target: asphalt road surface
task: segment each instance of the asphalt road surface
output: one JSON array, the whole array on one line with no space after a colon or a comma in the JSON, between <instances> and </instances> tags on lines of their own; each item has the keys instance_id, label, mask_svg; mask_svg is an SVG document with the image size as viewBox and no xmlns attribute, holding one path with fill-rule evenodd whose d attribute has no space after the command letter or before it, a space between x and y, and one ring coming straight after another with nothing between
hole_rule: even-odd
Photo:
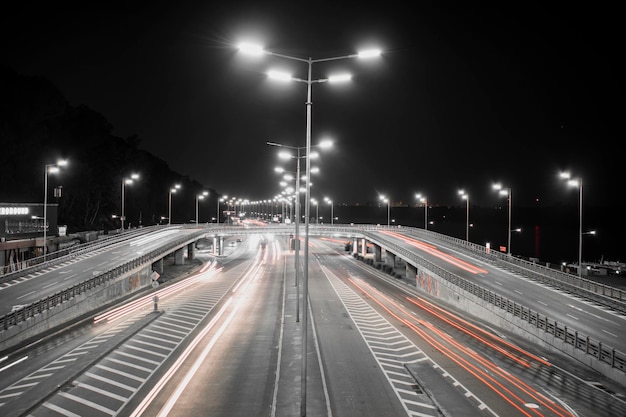
<instances>
[{"instance_id":1,"label":"asphalt road surface","mask_svg":"<svg viewBox=\"0 0 626 417\"><path fill-rule=\"evenodd\" d=\"M306 354L302 357L302 273L296 286L294 254L282 237L251 235L230 247L223 258L198 251L197 260L184 266L166 265L162 285L130 303L98 314L91 320L15 353L0 364L0 415L9 416L317 416L626 416L625 393L595 373L561 355L538 348L472 319L452 306L442 306L403 279L394 278L350 256L341 241L311 239L308 281L310 315ZM301 381L303 367L308 378ZM262 248L261 239L269 242Z\"/></svg>"}]
</instances>

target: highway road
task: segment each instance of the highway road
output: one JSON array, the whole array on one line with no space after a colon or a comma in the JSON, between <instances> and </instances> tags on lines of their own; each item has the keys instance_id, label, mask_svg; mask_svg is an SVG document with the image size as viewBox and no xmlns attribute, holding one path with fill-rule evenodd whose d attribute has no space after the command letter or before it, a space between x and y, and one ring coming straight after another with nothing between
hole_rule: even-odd
<instances>
[{"instance_id":1,"label":"highway road","mask_svg":"<svg viewBox=\"0 0 626 417\"><path fill-rule=\"evenodd\" d=\"M555 288L528 279L494 264L479 261L458 249L438 242L427 242L392 231L383 231L382 234L407 249L419 251L420 255L433 263L462 277L470 280L485 288L547 316L556 319L561 323L608 345L617 348L626 346L626 316L587 300L577 297Z\"/></svg>"},{"instance_id":2,"label":"highway road","mask_svg":"<svg viewBox=\"0 0 626 417\"><path fill-rule=\"evenodd\" d=\"M141 234L130 240L121 240L115 243L98 248L64 262L51 264L49 268L43 269L0 284L0 315L10 312L14 306L27 305L79 283L130 261L184 235L189 235L196 230L177 227L159 230L147 229L145 234Z\"/></svg>"},{"instance_id":3,"label":"highway road","mask_svg":"<svg viewBox=\"0 0 626 417\"><path fill-rule=\"evenodd\" d=\"M296 300L301 291L295 284L294 257L283 237L249 235L220 258L199 251L198 261L184 267L195 273L172 279L121 310L113 309L88 322L16 353L0 363L0 414L7 415L164 416L168 415L287 416L300 415L302 350L300 321L296 321ZM344 240L312 239L309 278L310 313L307 356L306 415L345 416L511 416L515 415L572 416L626 416L623 389L561 354L549 352L474 320L466 314L415 289L407 280L394 278L350 256L344 249ZM499 281L506 287L507 273L440 248L441 253L425 250L434 262L454 263L458 273L469 273L472 268L486 272L471 272L477 279ZM520 292L558 298L560 304L579 302L557 291L526 281ZM392 236L408 245L418 244L405 237ZM269 243L263 248L258 244L263 237ZM154 306L153 294L159 294L158 306Z\"/></svg>"}]
</instances>

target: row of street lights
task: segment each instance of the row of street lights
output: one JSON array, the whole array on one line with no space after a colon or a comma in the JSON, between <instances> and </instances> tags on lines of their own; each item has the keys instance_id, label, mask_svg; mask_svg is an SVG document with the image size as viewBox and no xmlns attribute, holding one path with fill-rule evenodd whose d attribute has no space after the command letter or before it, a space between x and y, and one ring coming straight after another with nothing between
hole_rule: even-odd
<instances>
[{"instance_id":1,"label":"row of street lights","mask_svg":"<svg viewBox=\"0 0 626 417\"><path fill-rule=\"evenodd\" d=\"M331 225L335 224L334 223L335 217L334 218L334 213L333 204L332 200L327 197L324 197L324 202L326 202L330 207L331 215L330 213ZM319 220L324 218L319 216L319 204L320 204L316 199L312 198L311 198L311 203L316 206L316 224L319 224Z\"/></svg>"},{"instance_id":2,"label":"row of street lights","mask_svg":"<svg viewBox=\"0 0 626 417\"><path fill-rule=\"evenodd\" d=\"M595 230L585 232L583 229L583 181L582 177L572 178L570 172L560 172L560 177L567 181L567 186L577 187L579 190L579 233L578 256L578 275L582 277L582 255L583 235L595 235ZM500 195L507 197L508 214L507 237L507 254L511 256L511 235L512 231L521 232L521 228L512 229L512 191L511 187L505 188L499 183L493 184L493 189L499 192ZM469 240L469 195L460 189L459 194L466 202L467 218L466 223L466 240Z\"/></svg>"}]
</instances>

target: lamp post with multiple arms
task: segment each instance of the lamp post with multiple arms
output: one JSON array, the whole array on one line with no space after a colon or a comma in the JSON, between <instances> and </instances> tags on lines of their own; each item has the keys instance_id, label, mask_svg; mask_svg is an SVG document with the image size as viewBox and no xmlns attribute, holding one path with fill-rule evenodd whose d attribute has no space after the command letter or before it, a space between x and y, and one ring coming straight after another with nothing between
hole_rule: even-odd
<instances>
[{"instance_id":1,"label":"lamp post with multiple arms","mask_svg":"<svg viewBox=\"0 0 626 417\"><path fill-rule=\"evenodd\" d=\"M177 184L170 188L168 198L168 225L172 224L171 223L172 217L172 194L178 192L176 191L182 187L178 184Z\"/></svg>"},{"instance_id":2,"label":"lamp post with multiple arms","mask_svg":"<svg viewBox=\"0 0 626 417\"><path fill-rule=\"evenodd\" d=\"M567 181L567 186L578 187L579 191L579 236L578 259L578 277L582 276L582 250L583 228L583 182L582 177L576 178L571 178L570 172L563 172L559 174L561 178ZM596 234L594 232L589 234Z\"/></svg>"},{"instance_id":3,"label":"lamp post with multiple arms","mask_svg":"<svg viewBox=\"0 0 626 417\"><path fill-rule=\"evenodd\" d=\"M296 159L296 183L294 196L295 198L295 238L294 242L295 260L295 284L297 292L297 296L299 299L299 290L298 292L300 263L299 259L300 239L299 227L300 221L300 161L302 158L301 151L305 148L288 146L269 141L265 143L270 146L284 147L290 149L296 150L296 156L292 156L289 152L280 152L278 156L284 159L289 159L291 158ZM299 322L299 303L296 303L296 322ZM277 169L278 172L283 172L285 170Z\"/></svg>"},{"instance_id":4,"label":"lamp post with multiple arms","mask_svg":"<svg viewBox=\"0 0 626 417\"><path fill-rule=\"evenodd\" d=\"M208 191L205 191L200 194L197 194L195 200L195 205L196 213L195 222L197 226L199 222L199 215L198 217L199 207L199 200L201 200L205 198L205 196L208 196Z\"/></svg>"},{"instance_id":5,"label":"lamp post with multiple arms","mask_svg":"<svg viewBox=\"0 0 626 417\"><path fill-rule=\"evenodd\" d=\"M500 183L495 183L497 184L493 184L493 189L499 192L500 195L507 196L508 214L507 242L507 254L511 256L511 236L512 228L511 230L512 199L512 188L503 188Z\"/></svg>"},{"instance_id":6,"label":"lamp post with multiple arms","mask_svg":"<svg viewBox=\"0 0 626 417\"><path fill-rule=\"evenodd\" d=\"M300 211L300 182L301 178L300 169L300 160L306 157L307 167L307 174L304 178L306 183L307 197L310 198L308 193L310 182L310 174L312 170L310 167L310 160L315 158L319 155L316 153L311 153L310 149L313 147L328 148L332 146L332 141L328 140L324 140L316 145L312 145L308 142L309 148L284 145L276 142L266 142L267 145L294 150L296 151L296 156L287 151L279 152L279 157L283 159L296 159L296 173L295 198L295 286L298 287L299 283L299 275L300 263L299 259L300 239L299 225L301 220ZM299 322L299 305L297 302L296 322ZM305 223L308 227L308 210L306 210L306 218ZM283 168L277 168L276 172L284 172ZM304 150L308 152L304 155L300 154ZM305 268L309 266L305 260ZM299 292L297 287L298 295L299 298ZM308 241L304 244L308 245Z\"/></svg>"},{"instance_id":7,"label":"lamp post with multiple arms","mask_svg":"<svg viewBox=\"0 0 626 417\"><path fill-rule=\"evenodd\" d=\"M469 224L470 226L469 219L469 194L462 190L459 190L458 193L460 195L462 199L466 200L466 241L469 241Z\"/></svg>"},{"instance_id":8,"label":"lamp post with multiple arms","mask_svg":"<svg viewBox=\"0 0 626 417\"><path fill-rule=\"evenodd\" d=\"M302 363L301 386L301 416L306 416L306 382L307 336L308 276L308 261L310 192L310 173L311 127L312 85L315 83L319 83L339 81L346 81L352 78L348 75L333 76L323 79L312 80L312 64L352 58L363 58L379 56L381 52L378 50L366 51L355 54L319 59L315 59L310 58L306 59L272 52L263 50L261 47L244 43L239 46L240 51L257 55L264 54L307 64L308 71L306 80L275 72L269 72L269 77L290 81L301 82L307 84L306 113L306 173L305 226L304 263L303 288L303 308L302 337Z\"/></svg>"},{"instance_id":9,"label":"lamp post with multiple arms","mask_svg":"<svg viewBox=\"0 0 626 417\"><path fill-rule=\"evenodd\" d=\"M428 202L426 197L419 193L414 197L418 200L418 201L424 204L424 229L427 230L428 218Z\"/></svg>"},{"instance_id":10,"label":"lamp post with multiple arms","mask_svg":"<svg viewBox=\"0 0 626 417\"><path fill-rule=\"evenodd\" d=\"M43 222L43 259L45 263L47 251L47 231L48 227L47 222L47 207L48 185L48 173L57 173L60 171L60 167L65 166L68 164L67 160L59 160L53 164L46 164L44 171L44 205L43 209L44 213Z\"/></svg>"},{"instance_id":11,"label":"lamp post with multiple arms","mask_svg":"<svg viewBox=\"0 0 626 417\"><path fill-rule=\"evenodd\" d=\"M133 173L128 178L124 177L122 178L121 185L121 230L124 231L125 211L125 186L133 184L137 180L139 179L139 174Z\"/></svg>"},{"instance_id":12,"label":"lamp post with multiple arms","mask_svg":"<svg viewBox=\"0 0 626 417\"><path fill-rule=\"evenodd\" d=\"M390 199L386 197L383 195L379 196L379 199L384 202L387 203L387 226L390 227Z\"/></svg>"},{"instance_id":13,"label":"lamp post with multiple arms","mask_svg":"<svg viewBox=\"0 0 626 417\"><path fill-rule=\"evenodd\" d=\"M333 202L329 197L325 197L324 200L325 201L330 205L331 211L331 225L335 224L334 223L334 213L333 211L334 207Z\"/></svg>"}]
</instances>

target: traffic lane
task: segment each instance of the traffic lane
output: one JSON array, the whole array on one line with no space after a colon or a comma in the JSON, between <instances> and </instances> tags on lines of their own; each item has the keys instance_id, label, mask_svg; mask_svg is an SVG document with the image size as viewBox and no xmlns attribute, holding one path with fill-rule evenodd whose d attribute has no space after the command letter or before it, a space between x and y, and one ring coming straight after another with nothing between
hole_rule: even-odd
<instances>
[{"instance_id":1,"label":"traffic lane","mask_svg":"<svg viewBox=\"0 0 626 417\"><path fill-rule=\"evenodd\" d=\"M544 284L524 278L500 268L491 265L450 249L393 232L385 234L407 249L420 251L420 255L438 266L522 305L546 316L612 347L626 346L626 317L616 313L596 304ZM481 268L483 273L473 272Z\"/></svg>"},{"instance_id":2,"label":"traffic lane","mask_svg":"<svg viewBox=\"0 0 626 417\"><path fill-rule=\"evenodd\" d=\"M147 392L136 396L140 399L151 398L145 405L133 404L133 410L143 409L140 415L156 415L160 412L167 412L167 416L212 415L245 416L268 412L272 407L278 359L278 350L282 317L282 294L284 283L282 263L274 265L272 252L269 248L258 252L258 259L226 301L227 305L208 333L202 337L197 346L185 359L184 364L173 373L171 379L165 381L157 396ZM229 273L235 273L236 268Z\"/></svg>"},{"instance_id":3,"label":"traffic lane","mask_svg":"<svg viewBox=\"0 0 626 417\"><path fill-rule=\"evenodd\" d=\"M325 378L328 382L328 390L332 414L342 416L354 415L375 417L382 416L407 416L407 412L369 348L365 342L331 283L322 269L322 265L331 269L333 273L345 274L344 266L337 264L334 259L341 256L317 239L312 250L315 256L315 262L309 262L309 288L310 305L324 370ZM425 407L423 416L433 415L433 410Z\"/></svg>"},{"instance_id":4,"label":"traffic lane","mask_svg":"<svg viewBox=\"0 0 626 417\"><path fill-rule=\"evenodd\" d=\"M374 282L381 279L382 273L344 254L331 253L317 256L318 261L328 270L328 274L332 280L332 275L349 287L380 316L380 318L368 314L369 320L373 322L380 322L381 319L391 323L398 332L405 333L403 328L408 326L404 323L399 321L371 300L362 289L354 286L352 282L358 277L369 278ZM386 336L393 332L389 328L383 328L375 338L376 347L368 346L368 349L387 349L386 358L392 357L394 351L399 351L395 360L400 365L409 367L413 364L431 360L429 356L438 351L439 347L433 348L422 340L416 340L414 335L410 337L410 344L419 355L416 359L407 348L406 344L399 344L401 340L395 335L385 342ZM462 397L474 397L472 401L476 407L472 409L465 409L465 416L477 416L493 415L485 402L480 402L469 389L459 398L439 398L435 399L446 409L457 409L456 400L462 406L467 406L467 400ZM374 407L383 405L382 415L406 415L407 411L392 413L384 410L384 404L399 403L397 395L407 395L407 391L414 389L408 384L402 394L394 395L390 383L386 382L378 391L387 390L389 396L395 395L396 399L380 399L380 391L370 400L366 400L365 407L370 406ZM352 384L352 389L367 389L367 384L371 383L375 378L366 379L356 376L351 378L347 382ZM436 409L428 409L428 401L422 400L423 405L419 411L419 415L438 415ZM440 361L439 365L449 367L451 371L458 366L452 362ZM360 324L351 321L350 326L358 333ZM357 315L363 314L364 308L360 305L357 309ZM380 372L380 365L374 364L375 369ZM407 372L415 385L417 381ZM326 340L320 335L321 345ZM387 291L398 291L392 287ZM372 351L369 351L370 361L372 357ZM400 373L401 369L397 369L394 373ZM334 381L334 378L329 376L329 381ZM427 385L432 381L426 380ZM454 404L448 403L455 400ZM438 378L437 384L441 384ZM498 397L493 401L499 401ZM349 314L344 312L345 317ZM359 368L358 364L353 366ZM361 343L365 343L362 338Z\"/></svg>"},{"instance_id":5,"label":"traffic lane","mask_svg":"<svg viewBox=\"0 0 626 417\"><path fill-rule=\"evenodd\" d=\"M462 323L452 326L438 317L444 314L424 300L428 300L433 304L439 304L438 299L422 293L348 256L333 258L338 262L343 261L353 264L357 269L347 274L351 277L357 276L368 280L365 288L370 285L378 290L378 295L369 291L371 299L393 297L395 309L407 306L411 308L410 316L420 320L420 327L430 329L421 336L416 335L411 339L439 365L456 378L456 383L466 387L490 408L506 415L519 409L509 409L511 404L502 397L502 393L486 387L486 382L474 375L465 373L464 366L448 357L449 349L436 344L424 343L424 338L430 339L441 330L461 342L484 359L476 358L476 363L484 363L485 358L497 366L491 365L489 375L501 374L500 369L522 381L512 383L516 387L526 385L532 396L521 408L530 412L536 403L542 407L551 409L541 415L552 415L552 400L563 405L564 409L556 410L558 415L568 415L571 411L570 404L578 411L583 410L583 415L593 415L598 406L607 411L608 415L622 416L626 410L626 403L618 397L623 389L605 377L558 352L546 350L514 335L491 327L486 323L476 320L467 323L467 314L451 306L442 305L459 317L456 321ZM391 315L390 320L395 319L398 326L410 337L411 320L401 322ZM492 334L500 338L496 349L478 339L490 339ZM458 329L471 329L476 323L482 330L469 333ZM390 311L387 303L385 307L378 310L383 314ZM519 359L527 362L530 366L524 365ZM511 379L505 373L502 378ZM550 360L544 364L544 357ZM435 315L427 311L434 310Z\"/></svg>"},{"instance_id":6,"label":"traffic lane","mask_svg":"<svg viewBox=\"0 0 626 417\"><path fill-rule=\"evenodd\" d=\"M84 370L79 366L89 366L81 359L86 358L91 361L100 359L108 354L115 344L115 340L120 333L128 334L129 327L136 326L132 323L153 315L153 303L152 296L158 294L161 300L160 304L167 309L171 299L187 285L193 285L201 279L198 274L185 281L172 282L173 285L165 285L151 293L120 304L92 317L85 318L82 322L51 335L45 337L30 345L8 354L1 369L0 407L8 407L14 416L18 405L50 395L63 384L67 375L79 374ZM191 272L200 266L195 262L182 267L176 267L175 271L167 267L164 276L173 273ZM212 274L214 263L202 265L202 269ZM233 285L228 281L227 286ZM214 292L221 290L217 288Z\"/></svg>"},{"instance_id":7,"label":"traffic lane","mask_svg":"<svg viewBox=\"0 0 626 417\"><path fill-rule=\"evenodd\" d=\"M51 410L58 410L65 415L99 415L97 410L106 410L107 415L129 415L123 409L135 400L139 401L137 391L144 387L149 387L154 375L162 375L169 372L169 367L176 365L188 346L197 339L199 333L211 328L211 320L220 315L224 308L226 295L235 290L246 272L237 267L231 268L230 273L223 273L221 268L213 262L209 265L205 265L193 275L161 288L148 295L147 300L154 294L159 294L159 307L162 314L152 323L127 339L124 343L100 358L98 363L83 372L72 384L62 387L62 390L49 396L46 402L31 413L32 416L48 415ZM143 303L132 302L132 306L123 306L127 316L136 317L142 313L135 310L144 308ZM107 312L107 317L117 317L117 311Z\"/></svg>"}]
</instances>

